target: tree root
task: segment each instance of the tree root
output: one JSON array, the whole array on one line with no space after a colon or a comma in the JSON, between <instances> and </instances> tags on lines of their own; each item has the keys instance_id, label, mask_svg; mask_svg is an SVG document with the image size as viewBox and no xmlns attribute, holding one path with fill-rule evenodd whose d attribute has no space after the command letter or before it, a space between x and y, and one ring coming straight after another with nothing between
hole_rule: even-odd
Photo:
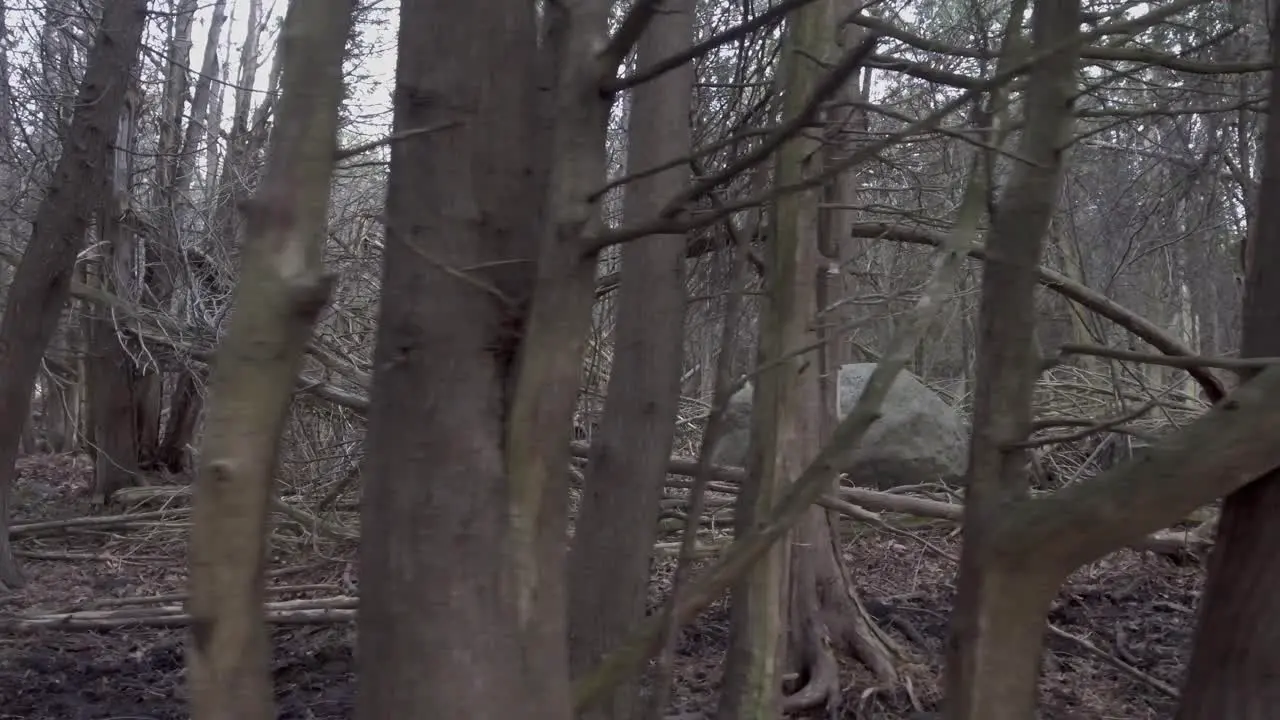
<instances>
[{"instance_id":1,"label":"tree root","mask_svg":"<svg viewBox=\"0 0 1280 720\"><path fill-rule=\"evenodd\" d=\"M807 666L801 676L807 679L805 684L793 693L787 694L781 699L784 712L794 713L822 706L833 711L838 707L842 697L839 675L839 668L825 624L815 619L807 623L803 634L805 646L801 653Z\"/></svg>"}]
</instances>

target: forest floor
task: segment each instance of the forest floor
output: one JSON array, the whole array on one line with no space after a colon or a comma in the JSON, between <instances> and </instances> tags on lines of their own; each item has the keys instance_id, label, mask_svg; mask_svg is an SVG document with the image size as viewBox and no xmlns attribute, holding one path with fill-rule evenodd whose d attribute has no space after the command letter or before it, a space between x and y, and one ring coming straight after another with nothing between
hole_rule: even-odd
<instances>
[{"instance_id":1,"label":"forest floor","mask_svg":"<svg viewBox=\"0 0 1280 720\"><path fill-rule=\"evenodd\" d=\"M65 456L23 458L15 494L15 542L30 582L22 591L0 598L0 720L175 720L186 717L181 607L185 570L186 516L180 511L141 510L96 526L65 521L88 516L88 464ZM1142 720L1172 717L1175 690L1188 650L1203 569L1125 551L1081 570L1072 577L1052 609L1041 691L1041 717L1047 720ZM915 538L868 532L849 541L846 559L864 591L869 609L910 652L901 688L875 692L872 678L858 667L846 667L843 718L905 719L934 705L939 695L940 660L953 588L954 563L938 553L957 554L958 542L943 525L914 527ZM281 623L274 626L275 676L280 719L326 720L352 717L354 700L353 547L300 541L284 543L271 568L271 599ZM712 710L728 634L725 607L718 603L683 634L672 714L695 719Z\"/></svg>"}]
</instances>

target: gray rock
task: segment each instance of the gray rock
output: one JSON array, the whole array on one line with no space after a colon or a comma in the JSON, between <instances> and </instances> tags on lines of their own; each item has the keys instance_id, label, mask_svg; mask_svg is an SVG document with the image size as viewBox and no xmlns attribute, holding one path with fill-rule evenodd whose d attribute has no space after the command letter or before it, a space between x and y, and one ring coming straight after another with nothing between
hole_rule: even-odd
<instances>
[{"instance_id":1,"label":"gray rock","mask_svg":"<svg viewBox=\"0 0 1280 720\"><path fill-rule=\"evenodd\" d=\"M853 449L841 465L853 483L882 489L941 481L956 483L962 481L967 461L969 433L965 422L954 409L913 375L904 370L897 378L881 408L881 417L874 423L857 448ZM752 387L748 385L731 398L726 417L727 432L713 450L712 460L717 464L741 466L746 464L749 448ZM849 413L862 393L875 365L864 363L841 366L838 374L837 405L841 418Z\"/></svg>"}]
</instances>

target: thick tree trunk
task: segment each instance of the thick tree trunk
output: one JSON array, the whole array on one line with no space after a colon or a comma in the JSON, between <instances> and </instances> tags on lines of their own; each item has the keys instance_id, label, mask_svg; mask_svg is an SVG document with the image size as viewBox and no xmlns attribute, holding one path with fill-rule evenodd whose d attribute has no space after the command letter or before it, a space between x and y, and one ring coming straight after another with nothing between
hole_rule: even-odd
<instances>
[{"instance_id":1,"label":"thick tree trunk","mask_svg":"<svg viewBox=\"0 0 1280 720\"><path fill-rule=\"evenodd\" d=\"M533 278L534 234L540 215L539 145L535 73L538 67L534 7L488 0L405 0L401 5L393 130L399 132L454 123L438 133L418 135L392 144L387 202L387 235L369 417L362 507L360 653L362 668L356 717L362 720L469 720L473 718L548 718L524 680L524 653L510 563L512 549L505 437L514 364Z\"/></svg>"},{"instance_id":2,"label":"thick tree trunk","mask_svg":"<svg viewBox=\"0 0 1280 720\"><path fill-rule=\"evenodd\" d=\"M247 239L241 279L236 288L227 335L219 347L211 379L211 399L193 505L188 612L192 615L192 635L188 650L188 674L194 720L271 720L275 718L268 640L262 610L268 515L279 443L313 323L328 297L332 281L322 264L331 174L336 153L339 107L343 98L342 63L356 8L355 0L299 0L291 3L284 21L280 51L287 82L265 177L248 211Z\"/></svg>"},{"instance_id":3,"label":"thick tree trunk","mask_svg":"<svg viewBox=\"0 0 1280 720\"><path fill-rule=\"evenodd\" d=\"M189 120L184 129L183 121L189 77L192 27L198 0L177 0L173 13L168 50L168 67L161 115L159 143L161 156L156 165L156 190L153 200L162 217L163 229L158 240L147 244L147 305L181 315L183 298L173 303L183 261L182 243L189 209L188 194L194 172L197 143L203 139L213 79L217 72L217 52L220 33L225 20L225 0L216 0L208 33L201 68L194 90ZM191 370L176 373L169 401L169 415L163 434L159 427L159 414L165 404L163 375L149 369L139 381L140 423L143 428L140 439L140 459L174 473L183 471L187 463L187 446L194 441L193 434L201 405Z\"/></svg>"},{"instance_id":4,"label":"thick tree trunk","mask_svg":"<svg viewBox=\"0 0 1280 720\"><path fill-rule=\"evenodd\" d=\"M1177 720L1268 720L1275 716L1280 703L1280 616L1275 611L1275 600L1280 588L1280 471L1274 471L1226 497L1210 567L1193 649ZM1280 113L1272 112L1267 122L1258 214L1253 236L1247 239L1242 357L1280 355L1280 203ZM1280 45L1280 20L1271 18L1273 64L1270 96L1280 99Z\"/></svg>"},{"instance_id":5,"label":"thick tree trunk","mask_svg":"<svg viewBox=\"0 0 1280 720\"><path fill-rule=\"evenodd\" d=\"M39 204L29 243L15 274L0 325L0 459L0 588L21 585L22 576L10 549L7 529L9 496L19 438L29 414L32 390L42 356L55 332L60 315L67 302L75 258L84 241L91 215L103 198L108 148L124 104L126 91L145 27L147 2L143 0L122 0L106 4L101 28L89 57L68 133L49 189Z\"/></svg>"},{"instance_id":6,"label":"thick tree trunk","mask_svg":"<svg viewBox=\"0 0 1280 720\"><path fill-rule=\"evenodd\" d=\"M644 616L659 507L673 441L683 359L685 235L673 234L638 241L623 248L614 363L610 374L605 411L593 441L569 562L570 661L574 676L590 671L607 651L618 645ZM690 148L689 115L693 83L693 65L688 64L634 90L630 114L628 165L637 172L686 157ZM637 62L641 67L677 54L693 43L694 1L670 0L639 41ZM678 162L672 168L635 181L626 188L624 214L638 222L651 218L690 181L687 165ZM581 716L595 720L629 720L640 716L636 684L632 681L615 688L612 701Z\"/></svg>"}]
</instances>

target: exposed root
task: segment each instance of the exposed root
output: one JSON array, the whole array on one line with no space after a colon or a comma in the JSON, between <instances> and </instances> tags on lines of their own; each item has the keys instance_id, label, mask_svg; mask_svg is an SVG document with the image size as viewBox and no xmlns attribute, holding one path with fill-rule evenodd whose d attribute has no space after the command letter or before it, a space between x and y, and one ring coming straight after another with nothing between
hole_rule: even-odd
<instances>
[{"instance_id":1,"label":"exposed root","mask_svg":"<svg viewBox=\"0 0 1280 720\"><path fill-rule=\"evenodd\" d=\"M869 613L858 596L851 594L850 599L856 611L839 616L845 621L841 636L848 645L854 657L874 673L883 687L888 688L896 687L899 683L898 661L904 656L904 652L893 639L881 630Z\"/></svg>"},{"instance_id":2,"label":"exposed root","mask_svg":"<svg viewBox=\"0 0 1280 720\"><path fill-rule=\"evenodd\" d=\"M842 696L839 678L839 669L827 630L821 622L807 622L808 628L804 633L805 648L801 654L805 658L806 672L801 674L808 679L798 691L783 696L782 707L785 712L799 712L824 705L834 715Z\"/></svg>"}]
</instances>

